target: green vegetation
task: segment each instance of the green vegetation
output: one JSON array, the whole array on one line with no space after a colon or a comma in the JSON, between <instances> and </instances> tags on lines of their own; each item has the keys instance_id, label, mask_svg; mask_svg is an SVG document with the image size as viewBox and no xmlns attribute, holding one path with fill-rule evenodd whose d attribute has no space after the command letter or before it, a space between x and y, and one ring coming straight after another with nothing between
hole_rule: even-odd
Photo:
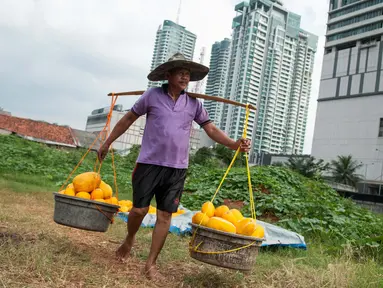
<instances>
[{"instance_id":1,"label":"green vegetation","mask_svg":"<svg viewBox=\"0 0 383 288\"><path fill-rule=\"evenodd\" d=\"M66 149L62 148L58 149L50 148L43 144L28 141L15 136L0 136L0 148L2 152L2 157L0 157L0 174L4 175L7 174L7 177L22 179L29 175L38 175L40 182L53 188L59 189L86 152L86 149ZM133 150L133 153L123 157L115 153L114 157L117 176L117 183L119 195L123 197L131 194L131 177L139 147L135 146ZM114 188L114 177L111 153L109 153L103 163L101 169L102 179L108 183ZM97 156L95 152L90 152L86 157L74 174L66 184L70 183L74 176L80 173L93 170L95 166Z\"/></svg>"},{"instance_id":2,"label":"green vegetation","mask_svg":"<svg viewBox=\"0 0 383 288\"><path fill-rule=\"evenodd\" d=\"M357 170L361 168L364 165L359 163L355 160L353 160L351 155L346 156L338 156L336 160L332 160L331 165L332 178L335 182L344 184L356 187L357 183L362 179L361 175L357 174Z\"/></svg>"},{"instance_id":3,"label":"green vegetation","mask_svg":"<svg viewBox=\"0 0 383 288\"><path fill-rule=\"evenodd\" d=\"M318 237L322 240L356 244L364 246L380 247L383 224L382 218L358 206L349 200L342 198L319 178L315 180L309 179L285 167L261 166L251 167L251 176L255 199L257 217L277 224L307 236ZM1 173L17 178L32 185L38 184L28 178L28 175L39 175L39 182L58 189L84 154L86 150L59 150L47 147L42 144L31 142L12 136L0 136L0 148L3 152L0 161ZM194 163L189 169L182 203L186 208L199 210L203 203L210 200L221 180L225 170L221 168L208 168ZM242 211L245 215L249 215L249 200L247 176L244 168L236 167L231 170L216 199L214 205L224 204L225 199L239 202L242 206ZM131 193L131 181L130 176L140 147L135 146L132 153L124 157L115 154L115 160L120 198L127 198ZM198 157L204 158L209 153L222 156L221 161L227 164L232 156L232 151L227 152L221 146L216 149L200 149L194 157L194 161ZM113 184L113 172L110 152L102 165L101 176L107 182ZM96 153L90 152L76 173L93 170L96 159ZM325 166L321 161L317 162L311 159L304 162L310 167L321 167ZM295 163L293 159L290 163Z\"/></svg>"},{"instance_id":4,"label":"green vegetation","mask_svg":"<svg viewBox=\"0 0 383 288\"><path fill-rule=\"evenodd\" d=\"M344 156L340 155L329 163L325 163L322 159L317 160L312 156L293 156L289 158L287 163L275 162L272 166L286 167L308 178L319 180L325 178L339 183L351 186L356 187L358 182L359 182L363 179L362 175L358 174L357 172L363 165L354 160L351 155ZM324 172L328 172L326 176L323 176Z\"/></svg>"},{"instance_id":5,"label":"green vegetation","mask_svg":"<svg viewBox=\"0 0 383 288\"><path fill-rule=\"evenodd\" d=\"M254 271L248 276L232 271L219 269L190 259L187 252L189 238L183 239L175 235L170 235L160 259L160 265L164 271L171 271L166 276L173 287L381 287L383 276L382 262L383 218L374 214L341 197L320 179L310 179L284 166L251 167L252 182L258 218L303 234L309 247L307 251L296 249L261 249ZM53 197L49 192L58 190L86 151L82 150L49 148L45 145L24 140L14 136L0 136L0 148L2 152L0 159L0 196L3 200L0 204L0 244L5 249L0 249L0 282L9 287L27 286L54 287L67 287L76 282L86 286L105 287L125 287L129 285L151 287L152 284L143 279L138 272L149 250L152 229L141 229L137 236L137 245L132 260L124 267L113 262L113 252L116 247L110 243L120 242L126 232L126 224L117 220L107 233L101 234L81 231L57 225L51 221L53 210ZM189 209L200 209L203 202L210 200L221 180L231 156L222 147L213 151L212 156L219 165L207 167L193 162L188 172L182 204ZM237 167L232 168L216 199L216 206L230 200L241 206L243 213L249 215L247 173L238 159ZM127 199L131 194L131 174L140 146L135 146L130 154L124 157L115 154L115 160L120 198ZM102 165L102 178L109 183L114 183L110 154ZM90 152L76 173L93 170L96 159L96 152Z\"/></svg>"},{"instance_id":6,"label":"green vegetation","mask_svg":"<svg viewBox=\"0 0 383 288\"><path fill-rule=\"evenodd\" d=\"M288 168L308 178L315 179L321 179L322 177L322 173L327 170L329 169L329 164L324 162L324 160L320 159L321 160L316 160L314 156L311 156L307 157L292 157L288 159L288 163L286 165Z\"/></svg>"}]
</instances>

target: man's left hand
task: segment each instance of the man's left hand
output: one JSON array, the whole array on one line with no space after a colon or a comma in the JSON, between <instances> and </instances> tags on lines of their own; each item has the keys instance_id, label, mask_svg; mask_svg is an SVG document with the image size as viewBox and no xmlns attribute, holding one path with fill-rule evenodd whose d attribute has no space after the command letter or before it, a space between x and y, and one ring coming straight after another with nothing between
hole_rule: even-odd
<instances>
[{"instance_id":1,"label":"man's left hand","mask_svg":"<svg viewBox=\"0 0 383 288\"><path fill-rule=\"evenodd\" d=\"M243 152L249 152L251 147L251 141L249 139L245 139L241 138L235 142L235 146L233 150L237 150L239 146L240 147L240 151Z\"/></svg>"}]
</instances>

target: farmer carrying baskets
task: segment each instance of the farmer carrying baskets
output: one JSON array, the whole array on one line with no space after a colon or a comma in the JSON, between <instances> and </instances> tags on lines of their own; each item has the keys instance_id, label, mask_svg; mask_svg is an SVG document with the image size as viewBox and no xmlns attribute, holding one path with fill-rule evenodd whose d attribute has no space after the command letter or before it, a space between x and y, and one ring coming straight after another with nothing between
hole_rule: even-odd
<instances>
[{"instance_id":1,"label":"farmer carrying baskets","mask_svg":"<svg viewBox=\"0 0 383 288\"><path fill-rule=\"evenodd\" d=\"M176 53L166 62L154 69L148 76L149 81L156 81L167 80L169 84L165 84L158 88L152 88L144 92L130 110L117 124L98 152L99 161L103 160L108 152L110 145L132 125L138 117L146 114L146 123L140 153L132 176L133 192L133 207L129 214L128 221L128 232L124 241L116 252L116 256L122 260L128 256L134 243L135 235L148 211L151 200L155 195L157 206L157 221L153 232L151 248L145 267L145 273L148 278L154 280L162 278L156 267L156 260L165 242L171 222L172 213L177 211L182 194L188 166L190 135L193 121L199 124L211 139L233 150L239 149L243 152L248 152L250 148L250 140L246 139L233 140L228 137L212 123L207 112L199 100L191 97L185 91L190 81L200 81L209 73L209 68L201 64L186 60L182 54Z\"/></svg>"}]
</instances>

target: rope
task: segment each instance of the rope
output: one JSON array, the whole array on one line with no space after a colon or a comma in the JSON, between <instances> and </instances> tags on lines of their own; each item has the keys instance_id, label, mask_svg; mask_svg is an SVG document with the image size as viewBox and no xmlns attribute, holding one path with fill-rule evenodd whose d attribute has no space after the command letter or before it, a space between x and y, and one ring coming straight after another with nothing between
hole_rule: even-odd
<instances>
[{"instance_id":1,"label":"rope","mask_svg":"<svg viewBox=\"0 0 383 288\"><path fill-rule=\"evenodd\" d=\"M205 254L221 254L234 252L243 249L247 248L255 244L258 241L255 241L247 245L233 249L222 251L201 251L197 248L204 242L201 242L193 248L192 246L196 236L199 227L196 227L195 232L194 230L193 236L189 244L189 249L195 252ZM248 154L246 151L245 155L246 163L246 168L248 181L251 216L254 219L256 219L255 205L254 201L254 197L251 182L251 176L250 169L248 161ZM238 147L234 155L232 160L220 182L211 200L212 203L216 197L235 161L240 151L240 147ZM246 104L246 114L243 131L243 137L245 140L247 136L248 122L250 111L249 104ZM203 216L198 226L200 226L204 218ZM204 212L204 217L206 214Z\"/></svg>"},{"instance_id":2,"label":"rope","mask_svg":"<svg viewBox=\"0 0 383 288\"><path fill-rule=\"evenodd\" d=\"M91 149L100 138L102 144L105 142L107 135L110 135L110 123L113 111L114 111L114 107L119 96L113 94L112 92L111 104L109 112L107 116L107 121L105 125L102 130L97 136L86 152L75 167L71 172L59 190L60 192L78 168L91 150ZM115 166L114 155L112 145L110 147L112 160L113 176L114 176L115 196L118 199L117 175ZM93 171L99 174L101 170L102 164L96 156L96 160L93 169ZM114 219L105 214L99 206L95 204L96 208L113 223Z\"/></svg>"},{"instance_id":3,"label":"rope","mask_svg":"<svg viewBox=\"0 0 383 288\"><path fill-rule=\"evenodd\" d=\"M199 247L203 242L202 240L193 250L193 252L201 253L202 254L223 254L235 252L249 247L254 245L258 241L251 242L251 243L244 246L238 247L233 249L221 251L207 251L197 250Z\"/></svg>"},{"instance_id":4,"label":"rope","mask_svg":"<svg viewBox=\"0 0 383 288\"><path fill-rule=\"evenodd\" d=\"M107 218L109 219L111 224L115 223L114 222L114 218L113 217L111 218L105 213L104 212L97 204L95 204L96 208Z\"/></svg>"}]
</instances>

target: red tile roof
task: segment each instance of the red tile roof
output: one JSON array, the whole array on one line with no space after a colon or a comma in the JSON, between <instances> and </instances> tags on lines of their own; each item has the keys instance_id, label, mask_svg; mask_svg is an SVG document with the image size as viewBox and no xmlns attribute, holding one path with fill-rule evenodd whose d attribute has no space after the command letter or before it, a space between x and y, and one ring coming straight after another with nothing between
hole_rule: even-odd
<instances>
[{"instance_id":1,"label":"red tile roof","mask_svg":"<svg viewBox=\"0 0 383 288\"><path fill-rule=\"evenodd\" d=\"M73 138L69 127L61 126L40 121L39 121L0 114L0 129L7 130L20 135L27 136L50 141L72 145L76 145Z\"/></svg>"}]
</instances>

